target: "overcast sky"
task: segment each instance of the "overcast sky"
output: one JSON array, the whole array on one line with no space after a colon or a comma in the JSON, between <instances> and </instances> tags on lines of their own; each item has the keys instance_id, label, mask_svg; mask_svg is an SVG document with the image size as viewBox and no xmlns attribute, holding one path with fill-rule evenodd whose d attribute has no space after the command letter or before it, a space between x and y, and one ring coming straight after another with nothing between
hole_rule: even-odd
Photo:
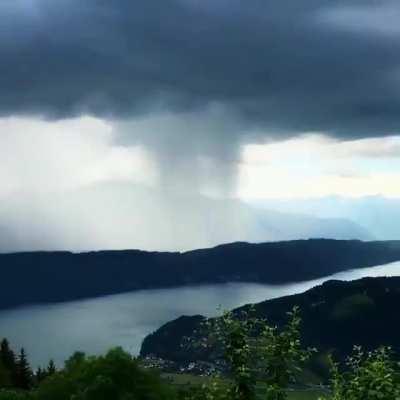
<instances>
[{"instance_id":1,"label":"overcast sky","mask_svg":"<svg viewBox=\"0 0 400 400\"><path fill-rule=\"evenodd\" d=\"M129 215L154 224L154 209L165 208L156 218L179 219L182 203L177 198L193 199L199 195L222 199L311 198L334 195L355 198L373 195L400 198L400 3L396 0L245 0L112 0L1 0L0 10L0 226L3 230L3 250L18 248L12 244L22 240L22 248L54 247L77 248L76 242L88 236L85 246L136 247L136 243L145 246L154 231L145 233L146 241L129 239L132 232L125 232L122 242L112 226L113 217L121 221ZM71 217L77 209L94 210L97 202L110 203L105 217L104 208L88 220L78 216L84 226L74 229ZM141 195L131 195L129 208L119 207L128 187ZM109 221L100 233L99 222L103 217ZM37 228L48 234L38 239ZM190 200L195 214L198 202Z\"/></svg>"}]
</instances>

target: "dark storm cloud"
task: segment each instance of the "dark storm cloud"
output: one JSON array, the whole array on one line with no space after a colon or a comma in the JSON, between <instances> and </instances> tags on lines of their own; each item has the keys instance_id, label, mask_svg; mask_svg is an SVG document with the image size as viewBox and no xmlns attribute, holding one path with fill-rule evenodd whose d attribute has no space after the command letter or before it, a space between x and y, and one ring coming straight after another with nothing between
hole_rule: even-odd
<instances>
[{"instance_id":1,"label":"dark storm cloud","mask_svg":"<svg viewBox=\"0 0 400 400\"><path fill-rule=\"evenodd\" d=\"M242 131L262 129L282 134L322 130L340 138L384 135L398 131L400 119L400 35L394 28L386 35L384 26L375 30L374 7L388 7L388 11L399 12L400 5L390 1L324 0L162 0L115 0L111 1L101 0L3 0L0 6L0 109L1 115L20 114L37 114L58 118L86 113L123 119L159 111L182 112L206 109L213 103L227 110L223 115L236 121ZM340 16L349 15L360 29L353 29L335 20L335 13Z\"/></svg>"}]
</instances>

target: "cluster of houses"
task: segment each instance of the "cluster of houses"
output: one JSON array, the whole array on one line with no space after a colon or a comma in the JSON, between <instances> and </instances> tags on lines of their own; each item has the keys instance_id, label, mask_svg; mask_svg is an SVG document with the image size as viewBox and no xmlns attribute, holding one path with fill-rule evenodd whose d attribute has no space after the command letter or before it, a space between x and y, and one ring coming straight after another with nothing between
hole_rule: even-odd
<instances>
[{"instance_id":1,"label":"cluster of houses","mask_svg":"<svg viewBox=\"0 0 400 400\"><path fill-rule=\"evenodd\" d=\"M141 363L144 368L151 368L158 369L164 372L173 373L179 373L186 374L188 373L193 375L206 376L214 375L216 373L220 373L226 371L226 364L221 360L217 360L213 363L204 361L193 361L185 363L179 363L172 361L163 359L152 355L148 355L148 356L141 358Z\"/></svg>"}]
</instances>

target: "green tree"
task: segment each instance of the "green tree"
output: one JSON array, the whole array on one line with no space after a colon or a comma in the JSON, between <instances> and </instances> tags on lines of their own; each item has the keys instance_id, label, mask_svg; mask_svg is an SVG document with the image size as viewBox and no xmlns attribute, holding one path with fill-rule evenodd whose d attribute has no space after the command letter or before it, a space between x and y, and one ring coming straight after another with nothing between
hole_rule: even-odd
<instances>
[{"instance_id":1,"label":"green tree","mask_svg":"<svg viewBox=\"0 0 400 400\"><path fill-rule=\"evenodd\" d=\"M236 319L232 312L225 312L221 318L215 320L214 326L208 325L212 328L211 335L222 348L224 359L229 364L230 373L234 383L230 389L232 398L240 400L250 400L255 398L255 385L256 381L252 369L251 357L252 355L252 348L251 344L253 340L252 334L258 321L254 318L250 318L247 313L242 313L241 317Z\"/></svg>"},{"instance_id":2,"label":"green tree","mask_svg":"<svg viewBox=\"0 0 400 400\"><path fill-rule=\"evenodd\" d=\"M359 346L355 346L352 356L348 358L344 372L341 371L338 364L331 359L332 366L331 371L332 376L331 381L332 393L331 400L398 400L400 397L400 384L398 378L399 371L397 362L396 364L392 358L390 348L382 347L374 351L366 353Z\"/></svg>"},{"instance_id":3,"label":"green tree","mask_svg":"<svg viewBox=\"0 0 400 400\"><path fill-rule=\"evenodd\" d=\"M0 360L5 368L6 368L10 371L14 371L16 362L15 359L15 355L11 348L7 339L3 339L0 343Z\"/></svg>"},{"instance_id":4,"label":"green tree","mask_svg":"<svg viewBox=\"0 0 400 400\"><path fill-rule=\"evenodd\" d=\"M225 312L221 317L207 321L205 329L208 334L196 345L221 348L223 352L223 357L228 365L232 383L228 385L221 385L213 381L213 387L209 387L202 391L204 399L220 399L224 398L238 400L254 400L256 396L256 382L261 379L265 384L265 399L270 400L286 400L286 389L301 370L301 366L310 356L314 349L303 349L300 339L300 328L301 320L298 308L294 308L289 314L288 324L280 329L269 325L265 319L254 317L252 310L238 314L231 312Z\"/></svg>"},{"instance_id":5,"label":"green tree","mask_svg":"<svg viewBox=\"0 0 400 400\"><path fill-rule=\"evenodd\" d=\"M8 340L4 338L0 343L0 370L2 370L2 373L0 373L3 376L2 380L0 377L0 388L2 385L1 381L3 380L3 386L12 386L15 384L16 364L15 355L10 346Z\"/></svg>"},{"instance_id":6,"label":"green tree","mask_svg":"<svg viewBox=\"0 0 400 400\"><path fill-rule=\"evenodd\" d=\"M51 376L55 374L57 370L56 371L56 367L54 361L51 359L49 362L46 372L47 377L48 376Z\"/></svg>"},{"instance_id":7,"label":"green tree","mask_svg":"<svg viewBox=\"0 0 400 400\"><path fill-rule=\"evenodd\" d=\"M171 387L164 384L158 376L151 372L142 369L136 359L121 349L117 348L108 352L105 356L95 357L87 357L82 353L76 353L67 361L63 370L58 371L43 381L36 393L37 399L44 400L158 400L175 400L175 393Z\"/></svg>"},{"instance_id":8,"label":"green tree","mask_svg":"<svg viewBox=\"0 0 400 400\"><path fill-rule=\"evenodd\" d=\"M38 367L34 375L36 385L38 385L46 378L47 374L45 370L44 370L40 367Z\"/></svg>"},{"instance_id":9,"label":"green tree","mask_svg":"<svg viewBox=\"0 0 400 400\"><path fill-rule=\"evenodd\" d=\"M266 323L262 324L260 332L255 343L255 347L254 351L259 355L259 362L258 367L261 373L261 377L266 384L266 399L271 400L283 400L287 398L287 389L290 383L295 382L297 376L301 371L301 366L308 360L315 349L303 349L301 342L301 336L300 332L301 324L300 312L297 306L292 311L288 313L289 320L286 326L281 330Z\"/></svg>"},{"instance_id":10,"label":"green tree","mask_svg":"<svg viewBox=\"0 0 400 400\"><path fill-rule=\"evenodd\" d=\"M67 360L65 362L65 366L64 370L68 372L70 372L74 370L79 368L82 364L86 362L86 357L85 353L78 351L77 351Z\"/></svg>"},{"instance_id":11,"label":"green tree","mask_svg":"<svg viewBox=\"0 0 400 400\"><path fill-rule=\"evenodd\" d=\"M9 370L3 365L2 361L0 361L0 389L12 386L11 375Z\"/></svg>"},{"instance_id":12,"label":"green tree","mask_svg":"<svg viewBox=\"0 0 400 400\"><path fill-rule=\"evenodd\" d=\"M15 375L15 386L20 389L29 390L32 386L33 376L26 354L24 348L21 348L20 352L17 358L16 364Z\"/></svg>"}]
</instances>

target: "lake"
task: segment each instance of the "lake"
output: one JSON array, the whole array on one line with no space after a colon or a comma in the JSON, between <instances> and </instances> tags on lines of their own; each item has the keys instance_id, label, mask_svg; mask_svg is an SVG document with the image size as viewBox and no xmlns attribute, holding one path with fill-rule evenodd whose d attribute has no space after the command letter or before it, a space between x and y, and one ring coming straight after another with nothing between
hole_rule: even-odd
<instances>
[{"instance_id":1,"label":"lake","mask_svg":"<svg viewBox=\"0 0 400 400\"><path fill-rule=\"evenodd\" d=\"M299 283L280 285L264 285L249 283L234 283L154 290L146 290L63 303L22 307L10 310L0 311L0 337L7 337L15 349L22 346L26 349L33 366L44 365L52 358L59 365L75 351L79 350L91 354L99 354L114 346L121 346L133 354L137 354L144 337L168 321L183 315L202 314L208 316L216 316L220 311L216 308L229 309L245 304L302 292L329 279L350 280L368 276L400 276L400 261L390 264L369 268L352 270L316 280Z\"/></svg>"}]
</instances>

